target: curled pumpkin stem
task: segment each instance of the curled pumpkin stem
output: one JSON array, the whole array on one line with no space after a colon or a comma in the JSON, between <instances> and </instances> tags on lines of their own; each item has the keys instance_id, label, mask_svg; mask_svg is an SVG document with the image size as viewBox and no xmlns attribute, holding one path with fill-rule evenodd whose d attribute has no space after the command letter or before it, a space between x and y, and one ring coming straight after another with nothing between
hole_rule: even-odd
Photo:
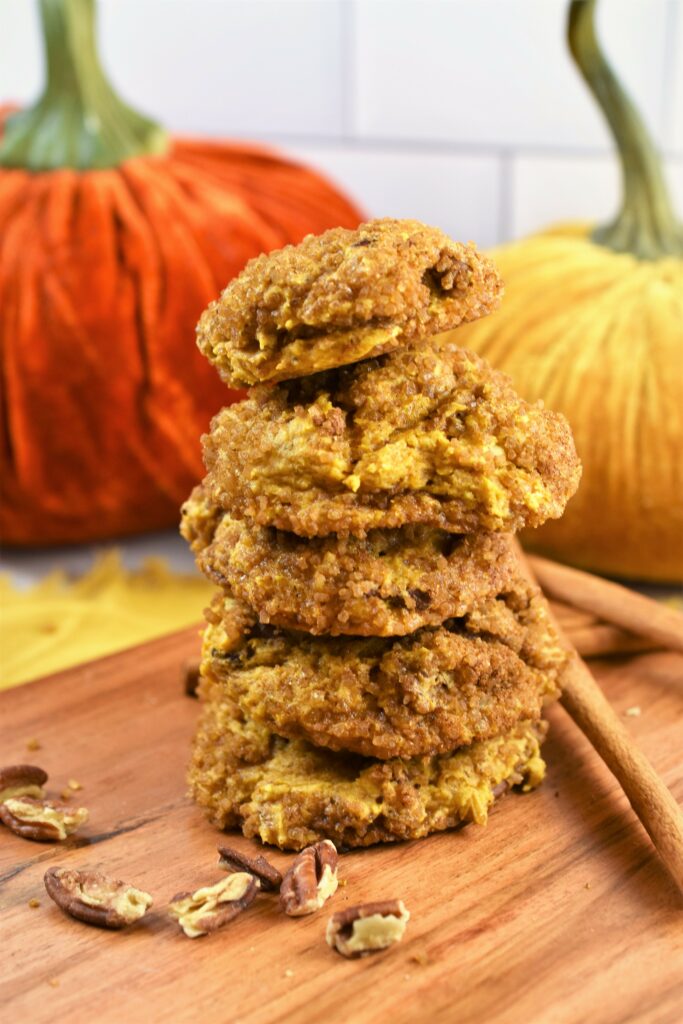
<instances>
[{"instance_id":1,"label":"curled pumpkin stem","mask_svg":"<svg viewBox=\"0 0 683 1024\"><path fill-rule=\"evenodd\" d=\"M158 124L137 112L122 101L105 76L98 55L95 34L95 0L40 0L40 8L46 67L46 83L40 99L31 107L9 117L0 146L0 165L39 171L68 167L84 170L117 166L130 157L164 152L169 144L167 134Z\"/></svg>"},{"instance_id":2,"label":"curled pumpkin stem","mask_svg":"<svg viewBox=\"0 0 683 1024\"><path fill-rule=\"evenodd\" d=\"M672 255L683 255L683 227L675 215L656 148L641 116L616 77L602 51L596 34L595 19L596 0L572 0L569 10L568 27L568 43L574 59L609 124L618 152L622 169L623 195L621 208L613 222L595 228L592 237L594 241L617 252L629 252L641 259L653 260Z\"/></svg>"}]
</instances>

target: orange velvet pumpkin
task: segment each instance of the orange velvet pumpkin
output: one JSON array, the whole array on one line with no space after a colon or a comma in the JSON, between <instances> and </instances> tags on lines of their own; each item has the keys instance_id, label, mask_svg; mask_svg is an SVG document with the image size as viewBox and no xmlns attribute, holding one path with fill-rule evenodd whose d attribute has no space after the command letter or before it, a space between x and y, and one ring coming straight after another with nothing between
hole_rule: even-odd
<instances>
[{"instance_id":1,"label":"orange velvet pumpkin","mask_svg":"<svg viewBox=\"0 0 683 1024\"><path fill-rule=\"evenodd\" d=\"M193 329L200 313L250 257L336 225L357 226L361 213L319 175L261 147L194 140L169 140L157 126L125 106L107 84L96 57L92 0L42 0L49 81L37 106L8 118L0 147L0 338L2 342L0 431L2 490L0 529L5 542L27 544L88 540L175 524L180 504L202 472L199 439L213 413L240 394L228 391L196 349ZM88 118L99 102L102 111L99 136L93 141ZM82 122L74 130L73 103L81 102Z\"/></svg>"}]
</instances>

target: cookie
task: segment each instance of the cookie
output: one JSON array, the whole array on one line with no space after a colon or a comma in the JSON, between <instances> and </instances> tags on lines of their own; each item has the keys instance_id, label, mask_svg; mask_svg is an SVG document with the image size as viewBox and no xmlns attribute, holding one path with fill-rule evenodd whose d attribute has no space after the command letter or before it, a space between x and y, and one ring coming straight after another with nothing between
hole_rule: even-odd
<instances>
[{"instance_id":1,"label":"cookie","mask_svg":"<svg viewBox=\"0 0 683 1024\"><path fill-rule=\"evenodd\" d=\"M425 627L408 636L391 638L313 637L304 633L248 624L248 615L242 615L240 626L233 625L240 604L220 594L207 612L208 624L204 634L200 694L232 704L243 718L278 735L338 751L345 750L379 759L442 753L510 730L521 720L539 720L544 704L558 696L559 678L567 657L547 616L544 598L519 580L507 592L483 602L470 613L436 627Z\"/></svg>"},{"instance_id":2,"label":"cookie","mask_svg":"<svg viewBox=\"0 0 683 1024\"><path fill-rule=\"evenodd\" d=\"M422 525L372 531L364 538L331 536L306 540L290 533L218 514L199 486L183 507L181 530L196 554L198 567L213 581L229 590L256 610L261 622L315 634L375 636L400 635L462 615L487 596L501 592L516 576L515 560L505 534L458 535Z\"/></svg>"},{"instance_id":3,"label":"cookie","mask_svg":"<svg viewBox=\"0 0 683 1024\"><path fill-rule=\"evenodd\" d=\"M545 731L544 723L520 723L508 733L443 755L382 761L318 749L302 740L283 740L242 717L234 706L219 698L206 703L195 740L189 780L193 796L213 823L222 828L240 827L245 835L282 848L298 850L321 839L331 839L338 847L362 847L375 843L418 838L471 821L484 825L496 795L513 786L528 790L541 783L546 769L539 750Z\"/></svg>"},{"instance_id":4,"label":"cookie","mask_svg":"<svg viewBox=\"0 0 683 1024\"><path fill-rule=\"evenodd\" d=\"M200 350L216 366L223 380L231 387L251 386L263 382L289 379L356 362L481 317L497 307L503 286L492 262L470 245L454 242L441 231L410 220L379 219L362 225L356 230L338 228L253 259L202 316L196 333Z\"/></svg>"},{"instance_id":5,"label":"cookie","mask_svg":"<svg viewBox=\"0 0 683 1024\"><path fill-rule=\"evenodd\" d=\"M491 369L477 356L436 341L432 346L400 351L347 368L269 387L256 388L245 402L225 408L214 419L210 434L204 438L204 454L208 472L205 482L211 500L236 516L308 537L334 534L363 536L371 530L420 523L455 533L510 531L559 516L579 483L580 465L566 418L520 399L506 376Z\"/></svg>"}]
</instances>

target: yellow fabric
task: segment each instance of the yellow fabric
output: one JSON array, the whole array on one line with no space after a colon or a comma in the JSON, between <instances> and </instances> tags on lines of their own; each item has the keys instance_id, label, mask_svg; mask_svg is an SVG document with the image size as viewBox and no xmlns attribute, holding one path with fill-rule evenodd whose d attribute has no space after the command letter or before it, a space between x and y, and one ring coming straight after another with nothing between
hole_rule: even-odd
<instances>
[{"instance_id":1,"label":"yellow fabric","mask_svg":"<svg viewBox=\"0 0 683 1024\"><path fill-rule=\"evenodd\" d=\"M160 559L148 559L139 570L129 571L124 568L117 551L110 551L99 558L87 575L70 581L62 571L53 572L29 591L17 591L6 574L0 574L0 689L7 688L88 660L96 658L193 624L200 625L203 608L208 605L214 588L201 577L173 574Z\"/></svg>"}]
</instances>

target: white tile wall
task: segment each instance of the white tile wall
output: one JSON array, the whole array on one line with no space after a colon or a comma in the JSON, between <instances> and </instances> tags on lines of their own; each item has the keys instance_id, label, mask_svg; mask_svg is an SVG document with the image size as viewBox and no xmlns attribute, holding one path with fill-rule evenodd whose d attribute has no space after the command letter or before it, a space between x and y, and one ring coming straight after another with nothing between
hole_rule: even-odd
<instances>
[{"instance_id":1,"label":"white tile wall","mask_svg":"<svg viewBox=\"0 0 683 1024\"><path fill-rule=\"evenodd\" d=\"M413 215L484 245L532 231L546 223L577 216L608 217L618 202L618 175L606 129L568 55L563 38L567 0L99 0L101 49L111 74L124 96L177 131L254 138L272 142L317 165L352 192L371 214ZM683 207L683 0L600 0L599 29L615 68L637 100L667 158L668 171L679 205ZM0 99L29 100L39 89L42 70L33 0L0 0Z\"/></svg>"},{"instance_id":2,"label":"white tile wall","mask_svg":"<svg viewBox=\"0 0 683 1024\"><path fill-rule=\"evenodd\" d=\"M356 87L354 94L354 124L361 137L425 139L500 146L607 146L607 134L601 119L565 53L563 38L567 0L384 0L362 0L355 7ZM666 27L666 0L606 0L599 19L616 65L623 68L625 82L635 91L653 129L661 136L663 115L661 69Z\"/></svg>"},{"instance_id":3,"label":"white tile wall","mask_svg":"<svg viewBox=\"0 0 683 1024\"><path fill-rule=\"evenodd\" d=\"M586 157L582 156L521 155L513 158L511 170L511 190L514 200L511 205L511 217L506 233L515 238L528 234L540 227L561 220L587 220L608 221L618 210L620 174L617 163L609 156ZM669 159L666 165L665 172L678 208L683 210L683 160Z\"/></svg>"},{"instance_id":4,"label":"white tile wall","mask_svg":"<svg viewBox=\"0 0 683 1024\"><path fill-rule=\"evenodd\" d=\"M413 217L438 226L464 240L475 239L482 246L493 245L499 236L501 212L498 160L494 156L446 153L423 147L419 150L380 145L360 149L349 146L294 145L289 148L296 155L321 170L352 193L367 212L389 216Z\"/></svg>"}]
</instances>

